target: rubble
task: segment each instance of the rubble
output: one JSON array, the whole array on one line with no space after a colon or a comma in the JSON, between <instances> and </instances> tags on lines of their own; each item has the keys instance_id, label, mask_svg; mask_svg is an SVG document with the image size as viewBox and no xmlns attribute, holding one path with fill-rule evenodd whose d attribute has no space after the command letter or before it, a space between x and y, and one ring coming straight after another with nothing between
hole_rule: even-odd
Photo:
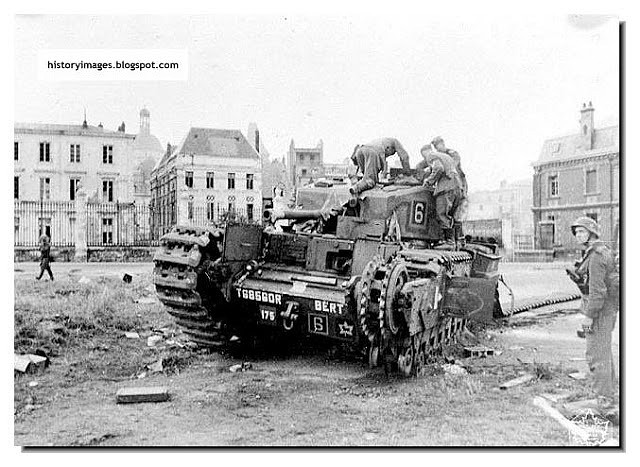
<instances>
[{"instance_id":1,"label":"rubble","mask_svg":"<svg viewBox=\"0 0 640 467\"><path fill-rule=\"evenodd\" d=\"M154 304L158 303L158 302L155 297L147 296L147 297L143 297L136 300L135 303L145 305Z\"/></svg>"},{"instance_id":2,"label":"rubble","mask_svg":"<svg viewBox=\"0 0 640 467\"><path fill-rule=\"evenodd\" d=\"M464 347L465 355L467 357L485 357L496 354L495 349L484 346L473 346L471 347Z\"/></svg>"},{"instance_id":3,"label":"rubble","mask_svg":"<svg viewBox=\"0 0 640 467\"><path fill-rule=\"evenodd\" d=\"M88 284L92 282L91 279L90 279L85 276L82 276L78 281L79 284Z\"/></svg>"},{"instance_id":4,"label":"rubble","mask_svg":"<svg viewBox=\"0 0 640 467\"><path fill-rule=\"evenodd\" d=\"M463 375L468 373L466 369L459 365L455 364L445 364L441 366L445 372L445 373L455 375Z\"/></svg>"},{"instance_id":5,"label":"rubble","mask_svg":"<svg viewBox=\"0 0 640 467\"><path fill-rule=\"evenodd\" d=\"M149 365L147 365L147 367L151 373L163 372L163 365L164 361L165 360L161 359Z\"/></svg>"},{"instance_id":6,"label":"rubble","mask_svg":"<svg viewBox=\"0 0 640 467\"><path fill-rule=\"evenodd\" d=\"M117 391L116 398L116 402L121 404L128 403L157 402L163 402L169 400L169 393L167 388L163 387L135 387L133 388L122 388Z\"/></svg>"},{"instance_id":7,"label":"rubble","mask_svg":"<svg viewBox=\"0 0 640 467\"><path fill-rule=\"evenodd\" d=\"M506 389L519 385L523 384L532 380L536 379L536 376L532 374L529 373L505 382L500 385L500 389Z\"/></svg>"},{"instance_id":8,"label":"rubble","mask_svg":"<svg viewBox=\"0 0 640 467\"><path fill-rule=\"evenodd\" d=\"M576 380L585 380L586 378L586 374L582 372L577 372L573 373L570 373L568 376Z\"/></svg>"},{"instance_id":9,"label":"rubble","mask_svg":"<svg viewBox=\"0 0 640 467\"><path fill-rule=\"evenodd\" d=\"M39 355L29 354L14 354L14 370L21 373L27 373L31 374L43 372L46 367L48 362L48 358Z\"/></svg>"},{"instance_id":10,"label":"rubble","mask_svg":"<svg viewBox=\"0 0 640 467\"><path fill-rule=\"evenodd\" d=\"M147 342L147 346L151 347L155 347L158 344L163 340L163 337L159 335L152 335L148 337Z\"/></svg>"},{"instance_id":11,"label":"rubble","mask_svg":"<svg viewBox=\"0 0 640 467\"><path fill-rule=\"evenodd\" d=\"M123 282L127 283L131 283L132 281L132 276L129 274L125 273L122 278Z\"/></svg>"},{"instance_id":12,"label":"rubble","mask_svg":"<svg viewBox=\"0 0 640 467\"><path fill-rule=\"evenodd\" d=\"M138 333L136 332L125 332L125 337L131 339L139 339L140 337Z\"/></svg>"},{"instance_id":13,"label":"rubble","mask_svg":"<svg viewBox=\"0 0 640 467\"><path fill-rule=\"evenodd\" d=\"M244 362L241 364L236 364L229 367L229 371L234 373L240 371L244 372L252 368L252 364L249 362Z\"/></svg>"}]
</instances>

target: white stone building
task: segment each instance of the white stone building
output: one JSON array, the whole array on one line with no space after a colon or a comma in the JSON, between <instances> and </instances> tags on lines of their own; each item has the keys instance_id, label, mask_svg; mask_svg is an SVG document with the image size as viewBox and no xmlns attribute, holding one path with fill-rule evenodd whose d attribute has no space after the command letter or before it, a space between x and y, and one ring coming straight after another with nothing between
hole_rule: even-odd
<instances>
[{"instance_id":1,"label":"white stone building","mask_svg":"<svg viewBox=\"0 0 640 467\"><path fill-rule=\"evenodd\" d=\"M167 232L175 225L207 225L219 222L230 212L249 221L259 221L261 217L262 197L262 174L261 159L255 148L239 130L233 130L202 128L191 128L187 135L173 152L165 154L153 170L151 180L151 187L154 236Z\"/></svg>"}]
</instances>

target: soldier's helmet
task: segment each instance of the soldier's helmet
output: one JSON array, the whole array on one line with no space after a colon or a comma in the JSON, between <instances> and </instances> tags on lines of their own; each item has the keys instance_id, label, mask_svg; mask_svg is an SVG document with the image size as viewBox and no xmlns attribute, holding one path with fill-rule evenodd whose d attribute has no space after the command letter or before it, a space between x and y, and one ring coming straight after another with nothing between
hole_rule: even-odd
<instances>
[{"instance_id":1,"label":"soldier's helmet","mask_svg":"<svg viewBox=\"0 0 640 467\"><path fill-rule=\"evenodd\" d=\"M575 236L575 231L577 227L582 227L592 234L599 238L600 236L600 230L598 225L596 221L589 217L584 216L577 219L574 222L571 226L571 231Z\"/></svg>"}]
</instances>

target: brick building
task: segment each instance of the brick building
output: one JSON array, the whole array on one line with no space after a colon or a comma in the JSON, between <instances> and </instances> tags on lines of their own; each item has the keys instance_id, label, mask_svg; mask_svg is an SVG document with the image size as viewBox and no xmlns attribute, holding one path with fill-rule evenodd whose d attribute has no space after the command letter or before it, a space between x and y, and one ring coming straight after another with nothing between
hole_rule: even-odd
<instances>
[{"instance_id":1,"label":"brick building","mask_svg":"<svg viewBox=\"0 0 640 467\"><path fill-rule=\"evenodd\" d=\"M548 139L544 143L538 160L534 165L533 190L533 214L536 249L552 249L558 252L572 251L578 248L570 230L571 223L578 217L586 215L597 220L601 227L603 241L615 242L618 234L619 216L619 125L596 129L594 125L594 109L590 101L580 109L579 132L571 135Z\"/></svg>"},{"instance_id":2,"label":"brick building","mask_svg":"<svg viewBox=\"0 0 640 467\"><path fill-rule=\"evenodd\" d=\"M167 232L176 224L205 225L219 223L229 212L250 221L260 220L262 201L262 170L260 157L255 148L260 146L258 140L252 145L239 130L231 130L204 128L191 128L184 140L172 152L167 152L154 168L151 177L151 208L153 217L152 226L154 237Z\"/></svg>"}]
</instances>

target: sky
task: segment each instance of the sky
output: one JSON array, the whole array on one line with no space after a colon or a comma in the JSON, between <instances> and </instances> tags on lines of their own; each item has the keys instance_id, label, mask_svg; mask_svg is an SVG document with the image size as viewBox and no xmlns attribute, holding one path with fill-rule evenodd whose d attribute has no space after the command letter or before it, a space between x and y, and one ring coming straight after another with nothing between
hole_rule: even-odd
<instances>
[{"instance_id":1,"label":"sky","mask_svg":"<svg viewBox=\"0 0 640 467\"><path fill-rule=\"evenodd\" d=\"M15 17L15 122L81 123L85 107L88 123L115 130L122 120L130 133L138 131L139 111L144 105L151 111L151 131L164 144L178 144L192 126L237 129L245 133L250 122L257 122L263 142L273 158L284 156L292 138L297 146L314 146L322 138L326 162L339 162L350 155L354 145L385 136L397 137L410 154L413 165L420 160L419 149L438 134L459 153L472 190L497 188L501 180L529 179L545 138L578 132L579 109L585 101L594 103L596 128L619 123L619 33L617 17L581 17L551 14L542 16L444 17L423 15L330 17L326 16L65 16L39 15ZM78 48L188 49L189 72L187 81L52 82L39 80L35 69L38 50Z\"/></svg>"}]
</instances>

